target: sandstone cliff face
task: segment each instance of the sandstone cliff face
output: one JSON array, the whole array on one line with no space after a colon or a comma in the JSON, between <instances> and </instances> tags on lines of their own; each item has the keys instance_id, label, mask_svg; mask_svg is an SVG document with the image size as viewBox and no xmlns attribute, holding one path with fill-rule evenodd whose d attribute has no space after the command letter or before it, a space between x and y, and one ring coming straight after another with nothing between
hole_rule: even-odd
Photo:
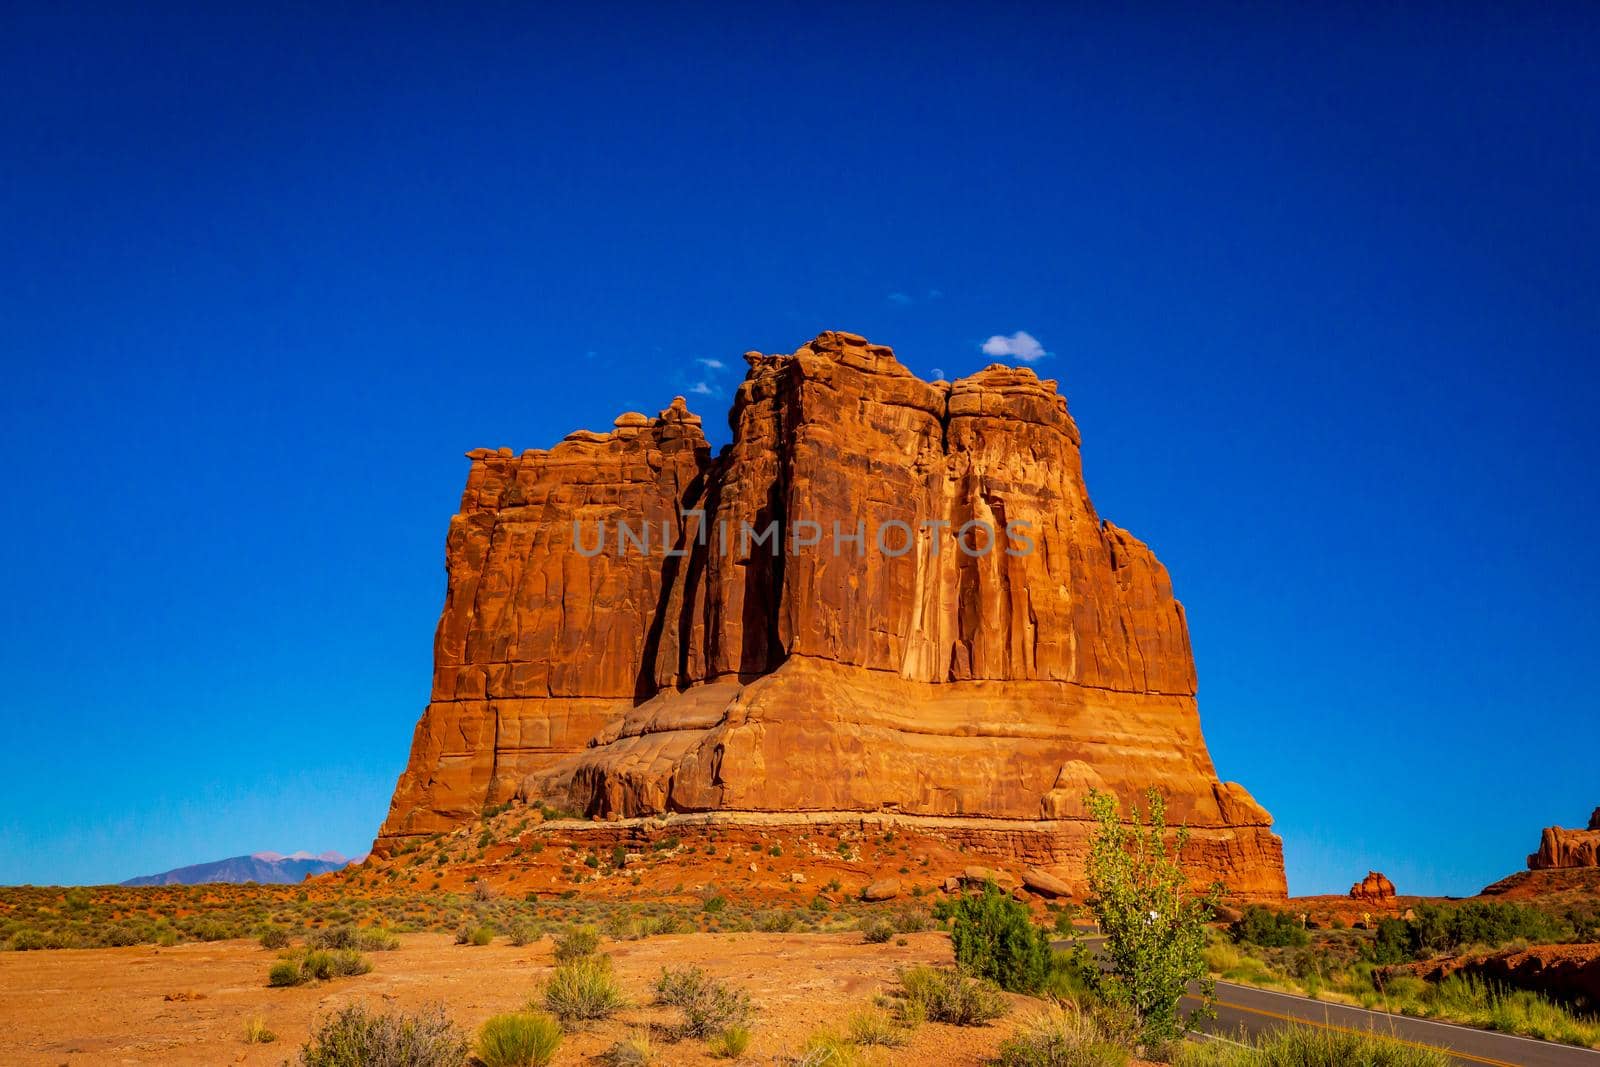
<instances>
[{"instance_id":1,"label":"sandstone cliff face","mask_svg":"<svg viewBox=\"0 0 1600 1067\"><path fill-rule=\"evenodd\" d=\"M1600 807L1593 814L1586 831L1552 827L1544 829L1539 850L1528 857L1528 867L1532 870L1543 870L1600 867Z\"/></svg>"},{"instance_id":2,"label":"sandstone cliff face","mask_svg":"<svg viewBox=\"0 0 1600 1067\"><path fill-rule=\"evenodd\" d=\"M1190 860L1198 877L1221 876L1245 896L1283 897L1281 850L1267 815L1240 785L1218 782L1200 731L1186 623L1164 568L1138 539L1097 517L1083 482L1077 429L1054 385L1023 369L993 366L953 384L918 380L886 349L849 334L825 333L791 355L748 354L749 371L730 414L734 442L715 459L681 399L655 419L625 414L610 434L575 433L548 452L475 451L467 490L448 537L448 594L437 637L434 691L376 848L459 823L486 805L517 797L550 799L596 817L630 818L676 812L892 813L977 821L997 834L1019 834L1017 851L1062 868L1082 854L1084 793L1093 786L1132 800L1152 784L1168 795L1171 817L1195 828ZM648 551L638 550L641 519L652 536ZM619 520L636 536L618 546Z\"/></svg>"}]
</instances>

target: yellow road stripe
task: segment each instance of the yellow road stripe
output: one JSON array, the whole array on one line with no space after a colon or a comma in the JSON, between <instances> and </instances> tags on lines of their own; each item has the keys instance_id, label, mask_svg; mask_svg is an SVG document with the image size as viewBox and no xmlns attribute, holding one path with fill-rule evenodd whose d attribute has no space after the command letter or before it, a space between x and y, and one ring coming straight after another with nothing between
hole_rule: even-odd
<instances>
[{"instance_id":1,"label":"yellow road stripe","mask_svg":"<svg viewBox=\"0 0 1600 1067\"><path fill-rule=\"evenodd\" d=\"M1451 1056L1492 1067L1519 1067L1513 1063L1404 1039L1392 1034L1385 1034L1381 1031L1346 1027L1326 1021L1318 1022L1257 1008L1250 1007L1218 998L1214 1004L1232 1009L1297 1024L1315 1027L1337 1032L1358 1035L1375 1033L1412 1048L1444 1052Z\"/></svg>"}]
</instances>

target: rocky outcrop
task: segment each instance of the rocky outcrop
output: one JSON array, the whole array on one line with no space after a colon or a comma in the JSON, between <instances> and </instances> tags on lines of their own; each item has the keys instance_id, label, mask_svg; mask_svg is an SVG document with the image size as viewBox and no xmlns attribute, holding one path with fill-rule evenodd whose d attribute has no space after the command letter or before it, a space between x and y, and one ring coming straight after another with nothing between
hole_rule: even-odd
<instances>
[{"instance_id":1,"label":"rocky outcrop","mask_svg":"<svg viewBox=\"0 0 1600 1067\"><path fill-rule=\"evenodd\" d=\"M920 381L886 349L849 334L827 332L789 356L752 353L730 417L734 441L714 458L681 398L655 418L624 414L608 434L579 431L548 451L475 450L466 493L447 540L448 594L436 641L434 689L376 848L458 824L489 803L536 798L598 818L697 812L858 815L868 811L976 822L1070 882L1088 836L1082 796L1093 787L1134 802L1151 785L1168 796L1169 819L1192 828L1189 862L1198 881L1221 877L1245 897L1283 897L1282 851L1267 814L1240 785L1218 781L1200 731L1186 620L1163 567L1140 541L1096 515L1083 482L1077 428L1054 384L1025 369L993 366L954 383Z\"/></svg>"},{"instance_id":2,"label":"rocky outcrop","mask_svg":"<svg viewBox=\"0 0 1600 1067\"><path fill-rule=\"evenodd\" d=\"M1586 830L1577 830L1553 827L1544 829L1539 850L1528 858L1529 870L1546 870L1600 867L1600 808L1596 808Z\"/></svg>"},{"instance_id":3,"label":"rocky outcrop","mask_svg":"<svg viewBox=\"0 0 1600 1067\"><path fill-rule=\"evenodd\" d=\"M1379 905L1392 903L1396 897L1396 890L1392 882L1383 874L1374 871L1369 873L1362 881L1353 885L1349 893L1351 899L1365 903Z\"/></svg>"},{"instance_id":4,"label":"rocky outcrop","mask_svg":"<svg viewBox=\"0 0 1600 1067\"><path fill-rule=\"evenodd\" d=\"M1410 974L1435 983L1457 974L1466 974L1498 987L1532 991L1584 1011L1600 1009L1600 945L1590 944L1532 946L1525 949L1511 949L1490 954L1452 957L1443 960L1386 969L1385 974Z\"/></svg>"}]
</instances>

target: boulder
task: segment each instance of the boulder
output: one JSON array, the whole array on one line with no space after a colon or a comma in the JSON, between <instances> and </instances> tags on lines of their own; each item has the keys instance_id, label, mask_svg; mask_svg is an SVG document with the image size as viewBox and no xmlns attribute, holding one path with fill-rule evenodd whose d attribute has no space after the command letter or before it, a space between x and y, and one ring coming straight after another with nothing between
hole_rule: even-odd
<instances>
[{"instance_id":1,"label":"boulder","mask_svg":"<svg viewBox=\"0 0 1600 1067\"><path fill-rule=\"evenodd\" d=\"M1022 883L1030 890L1042 896L1053 898L1065 898L1073 895L1072 888L1063 880L1047 872L1030 867L1022 874Z\"/></svg>"},{"instance_id":2,"label":"boulder","mask_svg":"<svg viewBox=\"0 0 1600 1067\"><path fill-rule=\"evenodd\" d=\"M987 867L974 865L966 867L959 876L961 883L968 886L982 886L990 881L1003 888L1014 883L1014 879L1004 872L995 870Z\"/></svg>"},{"instance_id":3,"label":"boulder","mask_svg":"<svg viewBox=\"0 0 1600 1067\"><path fill-rule=\"evenodd\" d=\"M901 890L901 885L898 878L885 878L873 882L863 888L861 892L861 899L865 901L884 901L893 899L899 895Z\"/></svg>"}]
</instances>

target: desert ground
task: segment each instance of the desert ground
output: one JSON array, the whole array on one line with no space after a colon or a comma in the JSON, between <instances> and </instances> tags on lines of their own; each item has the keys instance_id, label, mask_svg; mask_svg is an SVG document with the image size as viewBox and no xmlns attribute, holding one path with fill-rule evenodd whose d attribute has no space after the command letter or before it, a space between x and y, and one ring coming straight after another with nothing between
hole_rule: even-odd
<instances>
[{"instance_id":1,"label":"desert ground","mask_svg":"<svg viewBox=\"0 0 1600 1067\"><path fill-rule=\"evenodd\" d=\"M248 940L0 954L0 1063L22 1067L71 1064L274 1065L294 1061L316 1018L356 1001L381 1010L411 1010L442 1001L458 1024L470 1031L492 1014L522 1007L552 968L550 937L521 948L500 940L483 947L459 946L443 934L408 934L397 951L374 953L372 973L302 987L269 988L265 974L278 955ZM590 1064L630 1031L653 1027L658 1036L665 1034L669 1012L650 1006L649 984L663 967L695 965L750 992L757 1009L747 1063L767 1063L798 1048L819 1028L842 1025L852 1012L870 1007L876 995L893 987L896 968L922 963L949 964L951 952L947 934L908 934L902 944L866 945L859 934L695 933L605 944L633 1006L613 1020L568 1035L555 1063ZM883 1050L882 1064L980 1065L993 1055L1002 1039L1039 1002L1016 996L1011 1017L974 1029L925 1023L901 1049ZM663 1043L662 1063L716 1063L702 1042ZM245 1044L243 1034L251 1019L261 1019L278 1037L270 1044Z\"/></svg>"}]
</instances>

